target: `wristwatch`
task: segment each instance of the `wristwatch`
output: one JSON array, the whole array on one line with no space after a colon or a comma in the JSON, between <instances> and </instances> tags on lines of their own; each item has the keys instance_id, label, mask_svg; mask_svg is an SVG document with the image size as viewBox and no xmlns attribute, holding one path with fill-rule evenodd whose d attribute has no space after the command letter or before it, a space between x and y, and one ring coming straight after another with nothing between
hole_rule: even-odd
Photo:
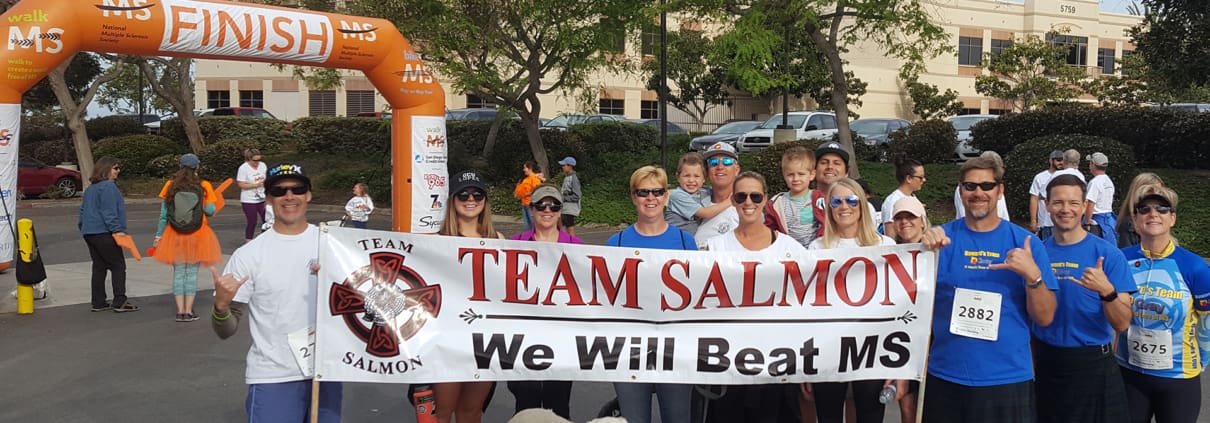
<instances>
[{"instance_id":1,"label":"wristwatch","mask_svg":"<svg viewBox=\"0 0 1210 423\"><path fill-rule=\"evenodd\" d=\"M1100 297L1101 301L1108 303L1111 302L1115 301L1118 297L1118 295L1116 291L1111 291L1110 293Z\"/></svg>"},{"instance_id":2,"label":"wristwatch","mask_svg":"<svg viewBox=\"0 0 1210 423\"><path fill-rule=\"evenodd\" d=\"M1029 288L1036 288L1040 286L1044 283L1044 278L1040 275L1037 279L1032 282L1027 284L1028 289Z\"/></svg>"}]
</instances>

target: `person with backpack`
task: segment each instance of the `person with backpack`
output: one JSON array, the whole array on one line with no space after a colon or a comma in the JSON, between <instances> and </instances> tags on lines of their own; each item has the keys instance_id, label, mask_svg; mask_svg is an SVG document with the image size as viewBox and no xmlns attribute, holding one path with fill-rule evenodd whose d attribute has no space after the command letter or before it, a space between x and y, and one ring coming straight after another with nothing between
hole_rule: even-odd
<instances>
[{"instance_id":1,"label":"person with backpack","mask_svg":"<svg viewBox=\"0 0 1210 423\"><path fill-rule=\"evenodd\" d=\"M210 182L201 179L198 173L200 161L195 154L185 154L180 159L181 167L171 179L166 182L160 193L162 204L155 240L155 260L174 267L173 290L177 309L176 322L189 322L198 320L198 316L192 312L197 288L197 277L201 265L212 266L222 261L220 244L214 232L208 225L207 217L215 214L217 197Z\"/></svg>"}]
</instances>

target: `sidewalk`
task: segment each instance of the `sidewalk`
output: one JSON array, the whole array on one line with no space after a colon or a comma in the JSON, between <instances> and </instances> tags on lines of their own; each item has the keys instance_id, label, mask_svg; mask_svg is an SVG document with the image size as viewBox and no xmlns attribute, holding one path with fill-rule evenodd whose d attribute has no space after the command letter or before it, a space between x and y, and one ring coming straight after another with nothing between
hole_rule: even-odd
<instances>
[{"instance_id":1,"label":"sidewalk","mask_svg":"<svg viewBox=\"0 0 1210 423\"><path fill-rule=\"evenodd\" d=\"M47 299L34 301L35 314L42 308L89 303L91 299L91 262L77 262L45 266L49 294ZM146 256L140 261L127 257L127 295L135 305L139 305L138 297L145 297L172 293L172 266L165 265ZM16 285L15 270L0 274L0 287L5 287L0 293L0 314L15 313L17 309L16 298L10 294ZM213 290L213 280L204 269L198 276L198 291ZM106 286L107 291L112 299L112 287L107 279ZM230 255L224 255L224 264ZM200 295L210 295L204 292Z\"/></svg>"}]
</instances>

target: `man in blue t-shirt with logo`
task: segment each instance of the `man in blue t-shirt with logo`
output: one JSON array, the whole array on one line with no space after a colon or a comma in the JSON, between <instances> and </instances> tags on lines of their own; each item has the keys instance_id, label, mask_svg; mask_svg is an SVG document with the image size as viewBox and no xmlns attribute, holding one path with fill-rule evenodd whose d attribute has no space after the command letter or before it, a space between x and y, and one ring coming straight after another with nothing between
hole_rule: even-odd
<instances>
[{"instance_id":1,"label":"man in blue t-shirt with logo","mask_svg":"<svg viewBox=\"0 0 1210 423\"><path fill-rule=\"evenodd\" d=\"M1085 183L1074 175L1057 175L1047 185L1045 205L1053 223L1053 236L1043 242L1051 262L1051 267L1060 285L1054 321L1047 327L1033 326L1039 422L1127 422L1128 418L1125 388L1119 367L1113 355L1111 344L1116 334L1127 329L1131 320L1130 298L1137 289L1123 254L1115 245L1102 238L1093 236L1083 228L1082 223L1087 205Z\"/></svg>"},{"instance_id":2,"label":"man in blue t-shirt with logo","mask_svg":"<svg viewBox=\"0 0 1210 423\"><path fill-rule=\"evenodd\" d=\"M1033 366L1030 347L1030 329L1031 325L1048 326L1053 320L1059 286L1050 267L1037 265L1051 262L1042 244L1027 230L999 218L994 208L1002 191L1003 169L993 159L980 157L965 162L960 169L960 196L967 215L954 221L929 230L923 241L926 248L938 249L938 267L931 347L922 420L935 423L962 422L1036 422L1036 414Z\"/></svg>"}]
</instances>

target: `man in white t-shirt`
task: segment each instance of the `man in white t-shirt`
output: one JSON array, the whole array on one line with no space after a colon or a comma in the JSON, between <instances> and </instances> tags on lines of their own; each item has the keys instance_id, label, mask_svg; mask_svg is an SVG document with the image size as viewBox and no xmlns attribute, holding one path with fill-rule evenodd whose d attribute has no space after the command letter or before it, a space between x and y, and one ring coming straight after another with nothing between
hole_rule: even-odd
<instances>
[{"instance_id":1,"label":"man in white t-shirt","mask_svg":"<svg viewBox=\"0 0 1210 423\"><path fill-rule=\"evenodd\" d=\"M706 164L707 177L711 183L711 197L709 206L730 201L733 189L733 184L740 171L737 152L730 144L719 142L708 148L703 154ZM709 239L731 231L738 225L738 214L733 207L726 207L723 211L712 217L701 222L694 237L697 242L699 249L704 249Z\"/></svg>"},{"instance_id":2,"label":"man in white t-shirt","mask_svg":"<svg viewBox=\"0 0 1210 423\"><path fill-rule=\"evenodd\" d=\"M881 207L881 228L883 233L893 238L893 215L894 205L898 200L908 196L914 196L914 193L921 190L926 179L924 169L921 163L913 159L906 158L901 160L897 160L895 164L895 176L899 184L896 190L892 191L884 200Z\"/></svg>"},{"instance_id":3,"label":"man in white t-shirt","mask_svg":"<svg viewBox=\"0 0 1210 423\"><path fill-rule=\"evenodd\" d=\"M1046 187L1055 172L1062 167L1063 159L1063 151L1055 150L1049 154L1047 169L1035 175L1029 189L1030 197L1029 207L1030 217L1029 231L1039 235L1040 239L1050 238L1053 224L1045 207Z\"/></svg>"},{"instance_id":4,"label":"man in white t-shirt","mask_svg":"<svg viewBox=\"0 0 1210 423\"><path fill-rule=\"evenodd\" d=\"M235 251L221 275L213 268L215 295L211 324L219 337L225 339L235 334L241 319L246 313L253 344L247 354L246 381L248 387L246 409L250 421L283 422L309 421L313 359L298 352L307 345L316 320L316 296L319 244L319 230L306 221L307 205L311 199L310 182L299 165L281 164L268 170L265 182L267 197L277 214L271 229ZM339 382L323 382L319 388L319 422L340 422L342 387Z\"/></svg>"},{"instance_id":5,"label":"man in white t-shirt","mask_svg":"<svg viewBox=\"0 0 1210 423\"><path fill-rule=\"evenodd\" d=\"M1099 151L1088 156L1090 174L1094 176L1088 181L1086 198L1087 202L1084 223L1089 232L1101 237L1108 241L1113 245L1117 245L1116 227L1117 223L1117 217L1112 208L1112 204L1115 193L1115 186L1106 173L1109 162L1108 157Z\"/></svg>"}]
</instances>

